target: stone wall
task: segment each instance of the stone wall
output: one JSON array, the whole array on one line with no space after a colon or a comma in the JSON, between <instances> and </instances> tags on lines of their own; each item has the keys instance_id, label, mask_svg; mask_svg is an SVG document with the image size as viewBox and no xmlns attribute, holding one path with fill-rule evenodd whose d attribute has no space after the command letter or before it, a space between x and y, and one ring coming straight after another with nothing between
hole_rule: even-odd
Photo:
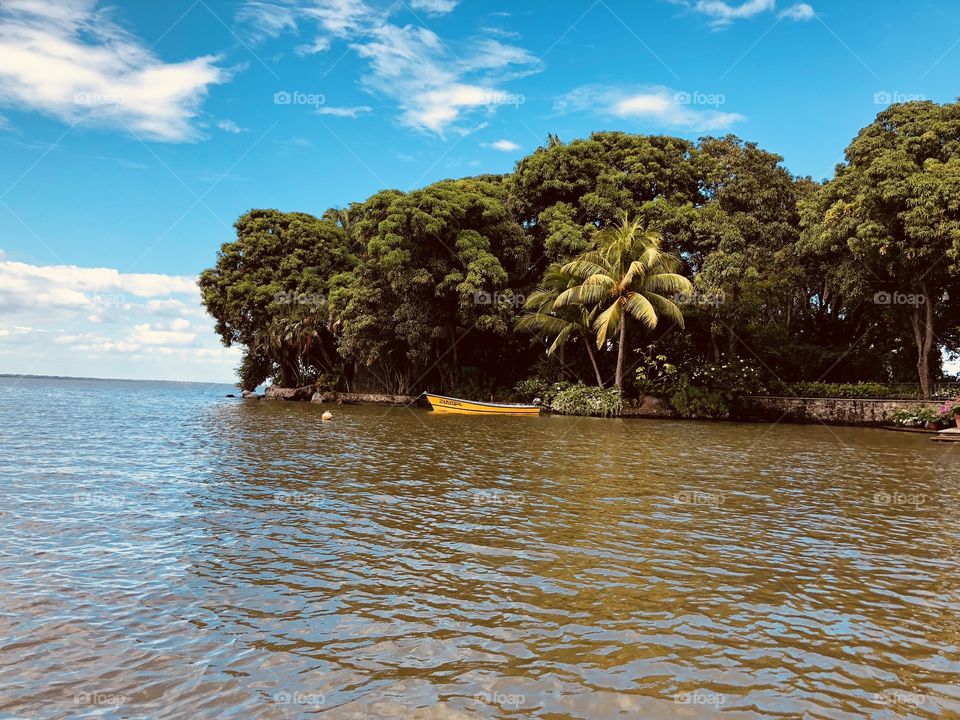
<instances>
[{"instance_id":1,"label":"stone wall","mask_svg":"<svg viewBox=\"0 0 960 720\"><path fill-rule=\"evenodd\" d=\"M411 404L418 399L413 396L367 393L321 392L313 385L294 388L283 388L275 386L268 387L263 398L270 400L309 401L324 403L367 404L380 405L395 405L399 406Z\"/></svg>"},{"instance_id":2,"label":"stone wall","mask_svg":"<svg viewBox=\"0 0 960 720\"><path fill-rule=\"evenodd\" d=\"M738 419L808 423L819 422L830 424L857 425L875 425L892 424L892 414L899 410L921 406L939 407L940 402L913 400L774 397L747 397L742 399L737 415Z\"/></svg>"}]
</instances>

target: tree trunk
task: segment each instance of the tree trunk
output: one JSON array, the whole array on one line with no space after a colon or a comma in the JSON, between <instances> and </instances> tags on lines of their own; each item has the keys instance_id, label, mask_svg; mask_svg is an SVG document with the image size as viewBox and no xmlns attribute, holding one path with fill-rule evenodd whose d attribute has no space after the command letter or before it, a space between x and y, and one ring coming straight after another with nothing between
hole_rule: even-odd
<instances>
[{"instance_id":1,"label":"tree trunk","mask_svg":"<svg viewBox=\"0 0 960 720\"><path fill-rule=\"evenodd\" d=\"M936 346L934 328L934 303L929 294L927 286L922 284L924 302L922 307L916 303L913 307L911 319L917 353L917 368L922 397L926 399L931 398L933 387L933 378L931 357Z\"/></svg>"},{"instance_id":2,"label":"tree trunk","mask_svg":"<svg viewBox=\"0 0 960 720\"><path fill-rule=\"evenodd\" d=\"M602 388L604 385L602 377L597 363L594 349L592 345L592 340L589 336L584 339L591 363L594 370L598 386Z\"/></svg>"},{"instance_id":3,"label":"tree trunk","mask_svg":"<svg viewBox=\"0 0 960 720\"><path fill-rule=\"evenodd\" d=\"M622 313L620 333L618 348L618 357L617 361L615 387L622 390L623 371L625 358L627 338L627 325L628 315L625 309Z\"/></svg>"}]
</instances>

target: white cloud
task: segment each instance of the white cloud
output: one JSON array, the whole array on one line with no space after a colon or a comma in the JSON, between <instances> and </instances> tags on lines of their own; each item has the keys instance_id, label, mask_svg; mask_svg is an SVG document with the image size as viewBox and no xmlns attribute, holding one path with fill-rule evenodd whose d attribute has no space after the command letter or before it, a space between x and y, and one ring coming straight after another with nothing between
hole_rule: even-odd
<instances>
[{"instance_id":1,"label":"white cloud","mask_svg":"<svg viewBox=\"0 0 960 720\"><path fill-rule=\"evenodd\" d=\"M371 93L392 99L398 105L401 124L415 129L440 134L450 131L465 133L473 129L467 122L476 114L490 114L503 105L520 104L522 97L511 93L502 86L505 82L539 71L541 62L525 49L503 43L491 37L481 37L455 47L424 26L391 24L389 14L401 12L406 6L402 2L375 8L361 0L250 0L238 16L242 20L263 16L270 33L259 33L273 37L287 31L313 35L312 42L295 47L298 55L307 56L328 50L335 40L346 40L359 56L369 62L369 70L362 79L363 87ZM437 14L452 12L457 0L410 0L411 9ZM338 115L337 110L329 110L323 114Z\"/></svg>"},{"instance_id":2,"label":"white cloud","mask_svg":"<svg viewBox=\"0 0 960 720\"><path fill-rule=\"evenodd\" d=\"M512 152L520 149L520 145L512 141L503 139L488 143L482 143L481 146L484 147L506 152Z\"/></svg>"},{"instance_id":3,"label":"white cloud","mask_svg":"<svg viewBox=\"0 0 960 720\"><path fill-rule=\"evenodd\" d=\"M749 19L776 9L776 0L666 0L685 7L708 17L712 26L719 29L727 26L737 20ZM813 9L809 4L801 2L782 12L779 17L797 20L808 20L815 16Z\"/></svg>"},{"instance_id":4,"label":"white cloud","mask_svg":"<svg viewBox=\"0 0 960 720\"><path fill-rule=\"evenodd\" d=\"M12 107L43 112L70 123L84 122L114 128L128 128L143 138L162 141L190 141L201 136L194 122L210 86L228 80L228 72L216 65L218 58L210 55L173 63L162 62L145 44L113 21L106 10L98 10L96 0L7 0L0 5L0 103Z\"/></svg>"},{"instance_id":5,"label":"white cloud","mask_svg":"<svg viewBox=\"0 0 960 720\"><path fill-rule=\"evenodd\" d=\"M239 126L235 121L229 119L225 119L217 122L217 127L224 131L236 134L247 132L247 129Z\"/></svg>"},{"instance_id":6,"label":"white cloud","mask_svg":"<svg viewBox=\"0 0 960 720\"><path fill-rule=\"evenodd\" d=\"M442 14L451 12L458 4L459 0L410 0L410 6L415 10L423 10L430 13L437 14Z\"/></svg>"},{"instance_id":7,"label":"white cloud","mask_svg":"<svg viewBox=\"0 0 960 720\"><path fill-rule=\"evenodd\" d=\"M680 92L661 86L655 86L632 91L593 85L581 87L557 99L555 103L556 109L561 112L590 111L623 119L642 120L662 128L699 132L714 132L724 130L746 118L739 113L723 112L718 109L726 101L722 95L714 94Z\"/></svg>"},{"instance_id":8,"label":"white cloud","mask_svg":"<svg viewBox=\"0 0 960 720\"><path fill-rule=\"evenodd\" d=\"M432 31L422 27L385 25L372 32L372 40L353 45L359 54L370 61L371 71L363 80L369 90L394 98L401 110L400 122L412 128L443 134L450 129L463 133L470 131L461 124L464 118L477 110L492 113L500 106L521 104L524 98L500 87L499 82L537 72L540 66L539 60L522 48L505 45L495 40L484 40L475 44L471 52L459 57L453 56L444 42Z\"/></svg>"},{"instance_id":9,"label":"white cloud","mask_svg":"<svg viewBox=\"0 0 960 720\"><path fill-rule=\"evenodd\" d=\"M797 21L805 21L815 18L816 14L812 6L805 3L798 3L783 11L780 15L781 18L785 18Z\"/></svg>"},{"instance_id":10,"label":"white cloud","mask_svg":"<svg viewBox=\"0 0 960 720\"><path fill-rule=\"evenodd\" d=\"M0 259L0 372L196 380L218 379L230 382L240 350L223 348L209 318L202 308L196 278L156 274L124 273L112 268L85 268L65 265L43 266Z\"/></svg>"},{"instance_id":11,"label":"white cloud","mask_svg":"<svg viewBox=\"0 0 960 720\"><path fill-rule=\"evenodd\" d=\"M322 106L315 111L321 115L327 115L339 117L344 117L355 118L362 114L371 112L372 108L368 106L342 107L326 106Z\"/></svg>"}]
</instances>

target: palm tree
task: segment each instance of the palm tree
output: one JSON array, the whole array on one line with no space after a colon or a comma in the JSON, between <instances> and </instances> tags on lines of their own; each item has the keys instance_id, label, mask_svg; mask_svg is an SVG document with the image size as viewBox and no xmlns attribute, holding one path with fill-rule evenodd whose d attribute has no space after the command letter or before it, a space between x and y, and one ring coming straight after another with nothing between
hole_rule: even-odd
<instances>
[{"instance_id":1,"label":"palm tree","mask_svg":"<svg viewBox=\"0 0 960 720\"><path fill-rule=\"evenodd\" d=\"M579 283L562 292L553 303L555 309L578 305L593 309L596 314L593 323L598 350L604 346L609 335L619 331L618 352L615 386L621 389L627 341L628 318L633 317L649 329L655 328L660 317L667 317L683 327L683 315L677 304L661 293L692 293L692 286L688 279L676 273L680 261L661 250L661 234L643 228L639 219L630 220L625 212L622 222L598 232L594 241L595 249L586 252L561 268Z\"/></svg>"},{"instance_id":2,"label":"palm tree","mask_svg":"<svg viewBox=\"0 0 960 720\"><path fill-rule=\"evenodd\" d=\"M591 362L599 386L603 387L603 381L592 344L592 325L595 313L581 305L571 305L561 308L553 307L560 294L568 289L577 285L577 280L558 264L551 264L545 271L540 287L530 295L524 306L527 312L517 320L516 329L531 332L542 338L554 338L547 350L547 355L552 355L572 338L578 337L583 340Z\"/></svg>"}]
</instances>

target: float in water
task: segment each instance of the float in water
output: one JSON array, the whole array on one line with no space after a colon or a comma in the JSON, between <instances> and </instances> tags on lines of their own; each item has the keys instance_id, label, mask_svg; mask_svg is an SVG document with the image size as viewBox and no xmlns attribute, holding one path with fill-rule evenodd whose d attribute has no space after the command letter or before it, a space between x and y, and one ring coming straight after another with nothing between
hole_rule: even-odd
<instances>
[{"instance_id":1,"label":"float in water","mask_svg":"<svg viewBox=\"0 0 960 720\"><path fill-rule=\"evenodd\" d=\"M538 415L541 410L540 406L534 405L498 403L474 401L444 396L423 392L434 412L441 414L461 414L482 415L486 414L509 415Z\"/></svg>"}]
</instances>

